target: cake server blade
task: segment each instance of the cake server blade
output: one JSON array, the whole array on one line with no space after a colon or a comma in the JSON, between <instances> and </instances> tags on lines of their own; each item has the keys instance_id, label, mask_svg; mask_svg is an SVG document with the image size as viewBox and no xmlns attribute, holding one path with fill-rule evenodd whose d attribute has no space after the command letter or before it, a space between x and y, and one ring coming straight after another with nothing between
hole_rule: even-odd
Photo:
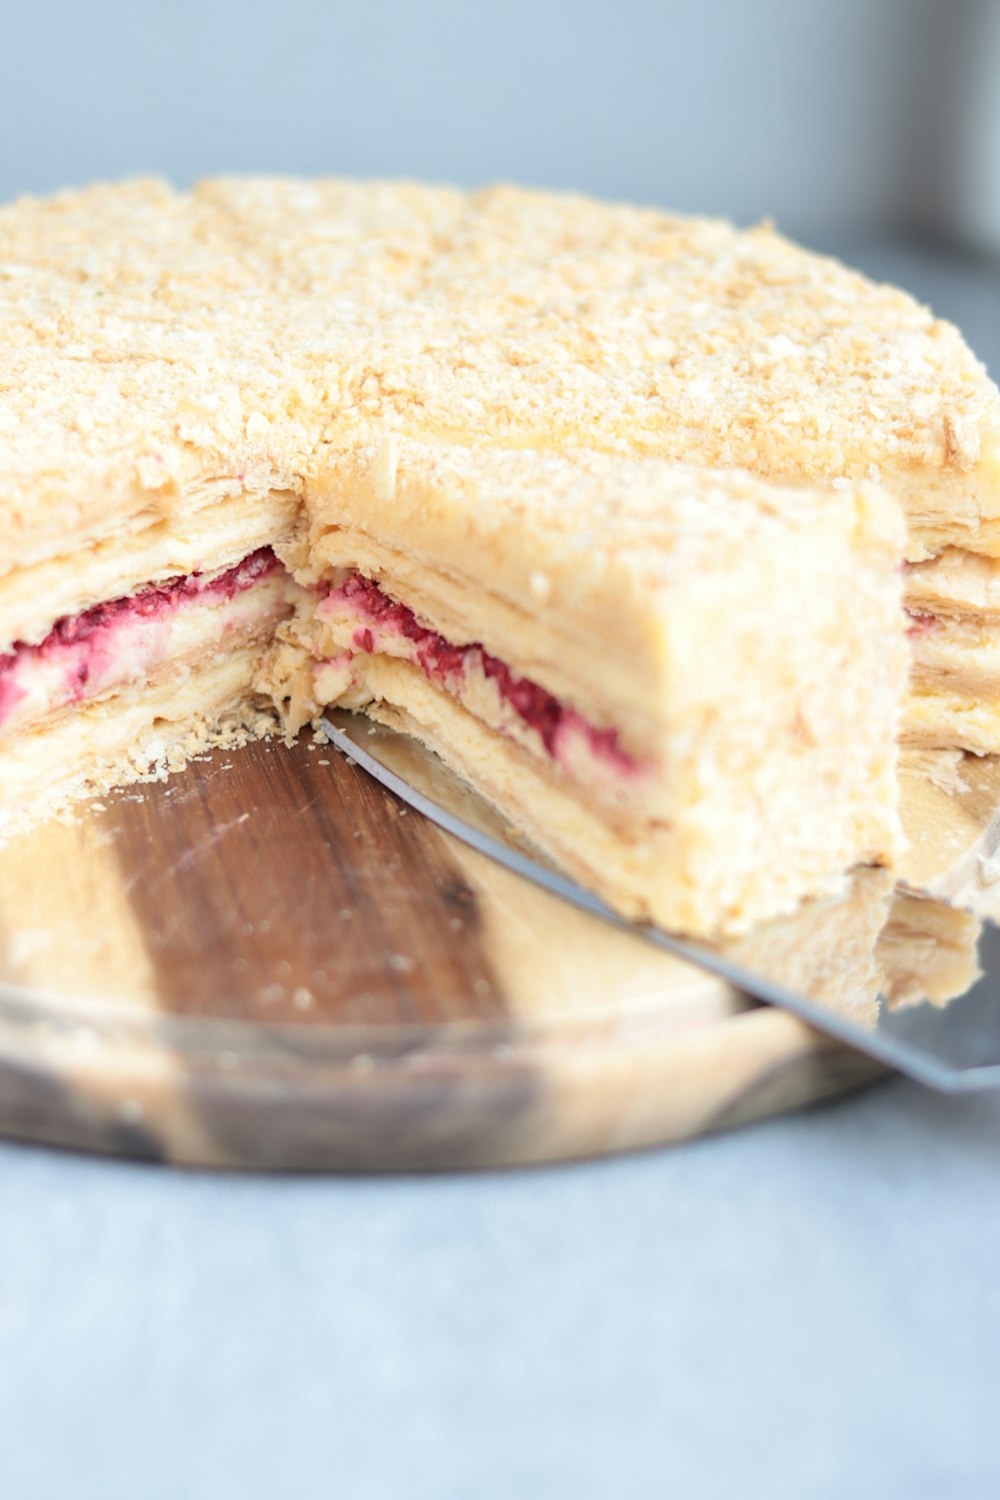
<instances>
[{"instance_id":1,"label":"cake server blade","mask_svg":"<svg viewBox=\"0 0 1000 1500\"><path fill-rule=\"evenodd\" d=\"M729 951L740 943L715 945L676 936L647 923L632 923L527 847L500 815L437 757L411 737L344 710L330 710L320 723L332 745L397 797L451 835L517 875L584 912L715 975L756 1000L785 1008L816 1028L928 1086L948 1093L1000 1086L1000 930L989 919L977 925L980 975L948 1003L914 1001L895 1009L884 995L873 998L861 1021L846 1013L843 996L834 1009L829 1001L789 983L788 974L802 968L795 963L795 918L767 926L772 961L750 967ZM935 919L954 909L934 901ZM827 916L836 903L826 902L823 913Z\"/></svg>"}]
</instances>

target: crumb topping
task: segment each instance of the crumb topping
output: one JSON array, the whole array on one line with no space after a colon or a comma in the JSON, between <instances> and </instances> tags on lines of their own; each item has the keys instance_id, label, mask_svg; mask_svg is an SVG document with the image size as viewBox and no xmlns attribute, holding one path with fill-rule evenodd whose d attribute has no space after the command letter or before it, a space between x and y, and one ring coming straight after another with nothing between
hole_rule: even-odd
<instances>
[{"instance_id":1,"label":"crumb topping","mask_svg":"<svg viewBox=\"0 0 1000 1500\"><path fill-rule=\"evenodd\" d=\"M28 550L68 527L109 528L125 515L164 514L208 483L234 490L298 489L326 445L338 446L359 419L380 429L379 490L390 497L397 485L397 432L528 450L592 447L623 456L648 454L776 477L883 478L920 471L961 479L986 464L1000 491L1000 396L958 333L907 295L794 246L766 225L743 232L726 223L501 186L471 194L413 184L257 179L213 181L185 194L152 180L20 200L0 212L0 539Z\"/></svg>"}]
</instances>

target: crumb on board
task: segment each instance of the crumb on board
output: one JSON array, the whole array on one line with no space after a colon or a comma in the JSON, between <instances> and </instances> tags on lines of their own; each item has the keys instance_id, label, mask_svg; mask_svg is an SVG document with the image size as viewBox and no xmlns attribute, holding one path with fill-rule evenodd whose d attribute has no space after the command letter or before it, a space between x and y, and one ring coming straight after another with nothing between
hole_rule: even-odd
<instances>
[{"instance_id":1,"label":"crumb on board","mask_svg":"<svg viewBox=\"0 0 1000 1500\"><path fill-rule=\"evenodd\" d=\"M264 750L273 748L273 739L279 728L276 713L255 703L244 703L213 721L203 720L186 725L176 741L164 744L164 727L159 726L131 752L125 770L117 757L112 765L95 768L84 784L69 789L63 788L19 811L17 816L4 819L0 840L16 835L49 818L72 827L86 810L106 811L107 805L102 799L106 794L136 802L146 801L145 795L134 790L139 786L164 785L170 776L193 761L207 762L216 750L237 749L253 741L262 741ZM167 785L160 796L171 797L178 788ZM233 769L234 762L226 762L220 769Z\"/></svg>"}]
</instances>

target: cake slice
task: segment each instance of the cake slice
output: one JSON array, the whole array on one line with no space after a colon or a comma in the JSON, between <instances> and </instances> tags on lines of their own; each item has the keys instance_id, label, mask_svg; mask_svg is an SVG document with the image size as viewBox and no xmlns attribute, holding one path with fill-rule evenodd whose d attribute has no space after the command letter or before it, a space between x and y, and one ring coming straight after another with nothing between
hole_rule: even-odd
<instances>
[{"instance_id":1,"label":"cake slice","mask_svg":"<svg viewBox=\"0 0 1000 1500\"><path fill-rule=\"evenodd\" d=\"M850 864L887 862L897 848L895 742L907 661L897 567L904 529L897 505L874 487L782 489L747 476L577 450L558 455L426 443L389 434L327 452L305 483L310 536L297 576L310 603L288 626L257 684L284 704L292 732L330 702L356 708L419 737L476 786L553 858L623 911L693 933L735 927L793 908L804 893L833 888Z\"/></svg>"}]
</instances>

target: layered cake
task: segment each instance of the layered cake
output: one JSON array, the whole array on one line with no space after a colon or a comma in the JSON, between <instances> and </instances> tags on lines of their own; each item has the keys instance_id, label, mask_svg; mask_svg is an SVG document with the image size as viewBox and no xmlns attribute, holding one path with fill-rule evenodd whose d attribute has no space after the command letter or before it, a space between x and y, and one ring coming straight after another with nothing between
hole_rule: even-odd
<instances>
[{"instance_id":1,"label":"layered cake","mask_svg":"<svg viewBox=\"0 0 1000 1500\"><path fill-rule=\"evenodd\" d=\"M146 181L17 202L0 212L0 814L11 828L66 799L169 763L220 736L264 732L276 707L290 730L330 702L348 703L421 735L563 863L627 912L695 931L744 924L829 887L848 864L890 859L897 844L893 745L901 703L904 738L982 752L1000 747L994 666L1000 548L1000 397L958 333L907 297L759 230L505 187L473 194L416 185L254 180L209 182L186 194ZM916 669L905 697L901 579Z\"/></svg>"}]
</instances>

